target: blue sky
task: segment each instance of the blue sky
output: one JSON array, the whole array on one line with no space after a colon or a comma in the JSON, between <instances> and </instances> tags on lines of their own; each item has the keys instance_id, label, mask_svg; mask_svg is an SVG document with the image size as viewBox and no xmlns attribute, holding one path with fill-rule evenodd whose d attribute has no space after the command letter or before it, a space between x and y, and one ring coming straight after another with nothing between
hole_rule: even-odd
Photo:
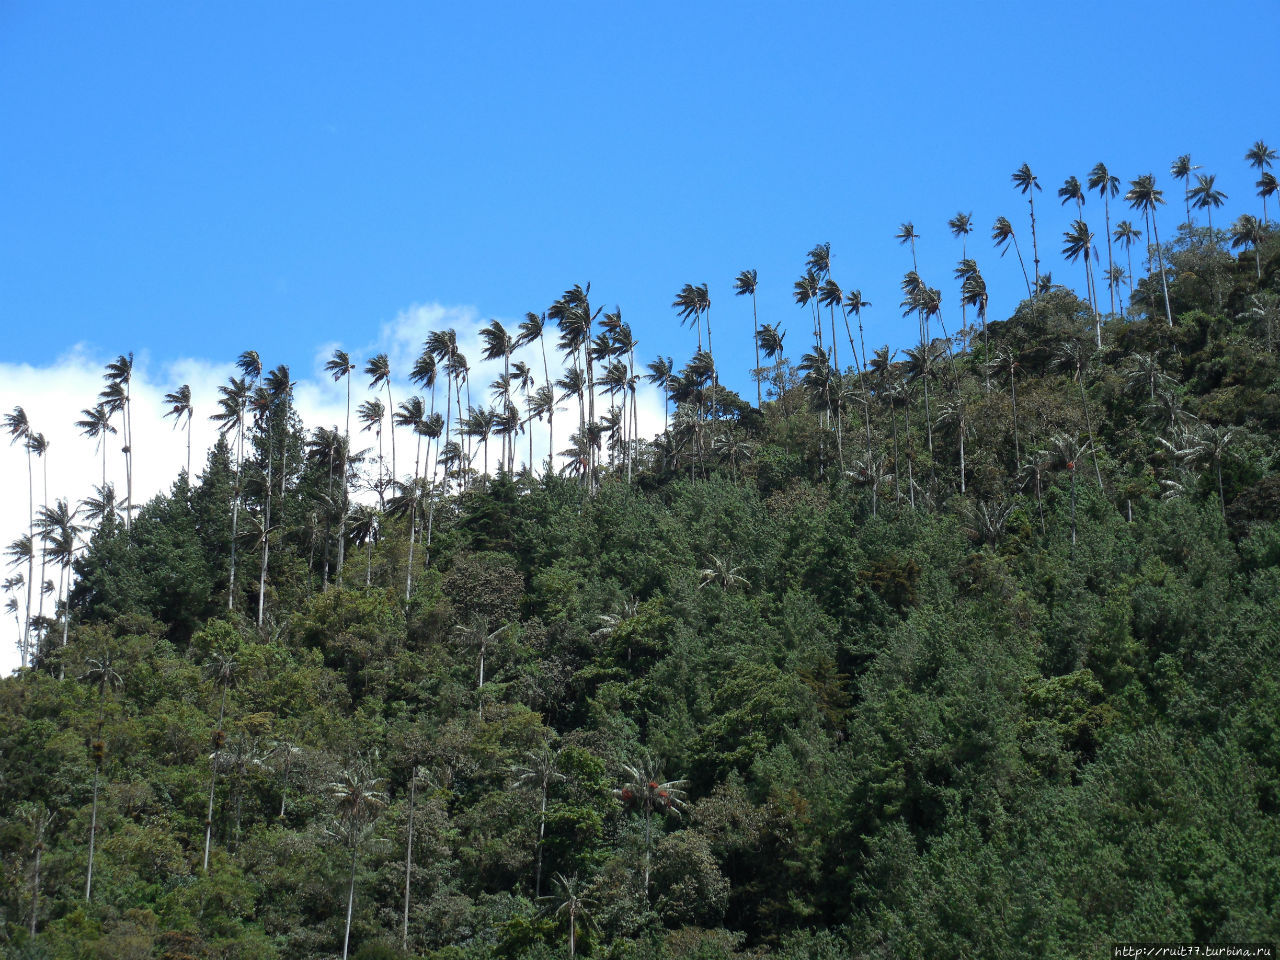
<instances>
[{"instance_id":1,"label":"blue sky","mask_svg":"<svg viewBox=\"0 0 1280 960\"><path fill-rule=\"evenodd\" d=\"M1061 263L1059 238L1074 212L1057 204L1056 187L1102 160L1125 180L1153 170L1167 193L1162 238L1183 219L1169 161L1188 151L1231 197L1216 223L1259 208L1244 153L1258 137L1280 146L1271 87L1280 3L927 3L585 3L69 2L0 1L0 410L24 404L35 428L50 438L48 498L82 499L102 475L96 448L72 426L98 392L103 361L134 350L137 501L167 487L186 457L183 439L162 416L162 394L188 381L195 397L197 450L212 440L211 400L241 350L257 349L268 367L287 362L299 382L297 405L310 425L340 424L346 397L319 369L335 344L362 358L389 351L400 397L408 364L426 330L455 325L481 386L495 373L477 368L476 326L491 316L509 323L547 307L569 285L591 281L596 304L622 307L646 361L659 353L687 360L696 342L669 305L685 282L710 284L720 380L750 395L750 303L731 295L731 280L745 267L759 270L760 319L786 327L791 356L803 354L808 316L792 302L792 288L814 243L831 242L835 280L864 294L868 345L907 346L916 328L896 307L911 254L893 239L901 221L916 223L922 277L943 292L943 314L955 331L957 291L951 273L961 250L944 225L959 210L975 214L970 249L989 281L992 318L1007 316L1024 289L1015 257L999 258L987 238L996 215L1009 216L1027 245L1026 207L1008 177L1025 160L1040 177L1041 256L1057 280L1081 287L1080 268ZM26 463L21 448L0 444L0 544L27 530ZM652 390L640 394L642 433L660 429L663 402ZM0 672L17 664L16 645L0 641ZM109 448L108 472L119 485L119 451ZM1103 241L1096 197L1085 212Z\"/></svg>"},{"instance_id":2,"label":"blue sky","mask_svg":"<svg viewBox=\"0 0 1280 960\"><path fill-rule=\"evenodd\" d=\"M1240 158L1255 138L1280 141L1264 80L1280 23L1280 5L1268 4L945 4L271 3L40 3L11 0L0 6L0 200L0 308L3 360L48 365L77 341L106 354L133 348L161 360L190 356L225 360L247 348L309 370L318 347L335 340L357 349L411 304L439 303L509 320L545 307L570 283L590 281L601 303L621 305L648 356L692 350L668 304L683 282L710 283L725 368L737 366L745 386L749 340L730 332L750 323L747 304L731 297L730 280L745 266L759 269L762 319L788 325L798 354L806 317L791 301L791 287L815 241L832 242L836 280L864 291L872 340L902 345L914 327L895 306L909 256L892 238L899 222L912 219L921 235L921 273L955 306L951 269L960 252L944 224L960 208L976 215L971 248L989 278L995 316L1014 305L1021 282L1013 256L1000 260L988 240L991 220L1006 213L1025 234L1025 209L1008 176L1025 159L1044 182L1042 248L1058 280L1077 281L1056 253L1068 216L1052 194L1065 177L1104 159L1124 179L1153 169L1172 199L1163 232L1174 234L1178 194L1166 171L1174 154L1190 151L1231 195L1228 211L1254 210L1252 173Z\"/></svg>"}]
</instances>

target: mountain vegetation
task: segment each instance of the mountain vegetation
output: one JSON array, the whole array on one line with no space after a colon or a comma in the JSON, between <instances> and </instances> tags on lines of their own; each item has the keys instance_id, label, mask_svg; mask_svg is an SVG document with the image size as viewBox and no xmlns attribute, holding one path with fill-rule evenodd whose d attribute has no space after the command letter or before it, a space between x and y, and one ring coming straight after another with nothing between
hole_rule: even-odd
<instances>
[{"instance_id":1,"label":"mountain vegetation","mask_svg":"<svg viewBox=\"0 0 1280 960\"><path fill-rule=\"evenodd\" d=\"M309 428L297 416L290 371L246 350L215 402L180 387L164 399L176 431L211 415L221 438L160 497L134 504L130 353L113 362L79 426L102 450L101 484L81 505L40 497L42 437L21 406L5 416L7 433L26 450L29 529L8 548L7 610L19 632L23 669L0 683L0 945L11 958L608 958L1081 957L1123 940L1280 941L1280 233L1268 223L1275 152L1259 141L1246 157L1258 174L1259 216L1242 212L1226 231L1214 177L1177 158L1186 222L1158 239L1165 198L1151 174L1123 183L1102 164L1057 191L1073 213L1060 248L1083 297L1051 277L1042 185L1026 163L1012 177L1017 215L994 220L992 243L1021 260L1027 296L1007 319L992 319L970 213L948 222L958 261L943 290L918 274L915 225L903 223L902 316L916 319L918 339L900 351L865 343L862 293L838 284L828 244L815 245L799 270L792 318L757 315L755 268L716 289L717 341L750 337L757 364L745 399L716 365L709 283L679 285L672 308L698 345L688 362L642 358L620 308L608 313L583 283L509 329L495 319L482 332L484 355L504 372L474 392L455 330L432 332L410 371L336 351L326 368L348 395L344 424ZM663 433L642 437L636 396L643 377L667 399ZM534 463L532 434L545 430L552 457Z\"/></svg>"}]
</instances>

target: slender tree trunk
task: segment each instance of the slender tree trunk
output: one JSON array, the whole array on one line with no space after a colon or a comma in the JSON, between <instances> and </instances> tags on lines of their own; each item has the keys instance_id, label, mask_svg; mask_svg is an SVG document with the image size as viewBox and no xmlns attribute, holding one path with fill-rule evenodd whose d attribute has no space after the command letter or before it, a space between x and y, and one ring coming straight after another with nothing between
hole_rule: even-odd
<instances>
[{"instance_id":1,"label":"slender tree trunk","mask_svg":"<svg viewBox=\"0 0 1280 960\"><path fill-rule=\"evenodd\" d=\"M269 443L268 452L267 496L265 506L265 514L262 535L262 551L261 560L257 625L261 627L264 617L265 595L265 584L269 554L269 537L271 514L272 486L272 467L271 452Z\"/></svg>"},{"instance_id":2,"label":"slender tree trunk","mask_svg":"<svg viewBox=\"0 0 1280 960\"><path fill-rule=\"evenodd\" d=\"M32 452L29 444L27 448L29 500L29 545L26 599L26 609L23 636L21 661L24 668L28 661L31 644L32 590L40 590L42 585L36 584L34 574L35 541L34 530L34 490Z\"/></svg>"},{"instance_id":3,"label":"slender tree trunk","mask_svg":"<svg viewBox=\"0 0 1280 960\"><path fill-rule=\"evenodd\" d=\"M1108 254L1108 272L1110 300L1110 312L1113 317L1116 313L1115 304L1115 291L1114 286L1110 281L1110 276L1114 269L1112 242L1109 214L1109 199L1104 185L1103 191L1104 203L1104 211L1106 230Z\"/></svg>"},{"instance_id":4,"label":"slender tree trunk","mask_svg":"<svg viewBox=\"0 0 1280 960\"><path fill-rule=\"evenodd\" d=\"M34 871L32 886L32 910L29 929L30 936L34 938L37 932L40 894L40 877L41 861L44 844L43 840L44 824L38 824L35 850Z\"/></svg>"},{"instance_id":5,"label":"slender tree trunk","mask_svg":"<svg viewBox=\"0 0 1280 960\"><path fill-rule=\"evenodd\" d=\"M242 493L243 463L243 418L241 417L237 427L237 472L232 504L232 523L230 553L230 570L227 606L228 610L232 610L234 606L238 527L238 516Z\"/></svg>"},{"instance_id":6,"label":"slender tree trunk","mask_svg":"<svg viewBox=\"0 0 1280 960\"><path fill-rule=\"evenodd\" d=\"M91 831L89 840L88 863L84 899L90 902L92 886L96 835L96 823L98 806L99 784L102 760L96 761L93 788L93 794L91 820ZM99 730L99 740L101 740L101 730Z\"/></svg>"},{"instance_id":7,"label":"slender tree trunk","mask_svg":"<svg viewBox=\"0 0 1280 960\"><path fill-rule=\"evenodd\" d=\"M1036 225L1036 219L1034 209L1034 192L1030 189L1028 192L1030 211L1030 218L1033 242L1033 258L1035 271L1036 291L1036 297L1039 293L1039 288L1040 276L1039 269L1040 261L1038 255L1038 245Z\"/></svg>"},{"instance_id":8,"label":"slender tree trunk","mask_svg":"<svg viewBox=\"0 0 1280 960\"><path fill-rule=\"evenodd\" d=\"M1011 361L1010 368L1011 402L1012 418L1013 422L1015 445L1015 464L1020 463L1020 443L1016 401L1016 381L1014 371L1014 365Z\"/></svg>"},{"instance_id":9,"label":"slender tree trunk","mask_svg":"<svg viewBox=\"0 0 1280 960\"><path fill-rule=\"evenodd\" d=\"M541 899L541 886L547 803L547 785L545 781L542 785L538 840L536 854L535 885L535 899Z\"/></svg>"},{"instance_id":10,"label":"slender tree trunk","mask_svg":"<svg viewBox=\"0 0 1280 960\"><path fill-rule=\"evenodd\" d=\"M358 848L353 841L352 848L352 855L348 899L342 956L343 960L347 960L349 953L349 939L352 923L354 900L354 887L356 875Z\"/></svg>"},{"instance_id":11,"label":"slender tree trunk","mask_svg":"<svg viewBox=\"0 0 1280 960\"><path fill-rule=\"evenodd\" d=\"M211 756L211 784L207 809L206 822L206 833L202 868L202 872L207 874L210 854L213 822L213 812L216 788L217 761L215 757ZM221 748L223 723L227 692L227 688L224 683L221 698L218 722L215 734L215 753Z\"/></svg>"},{"instance_id":12,"label":"slender tree trunk","mask_svg":"<svg viewBox=\"0 0 1280 960\"><path fill-rule=\"evenodd\" d=\"M1153 232L1162 288L1168 323L1172 329L1173 323L1167 281L1162 252L1158 236L1158 228L1156 224L1156 218L1151 216L1151 228Z\"/></svg>"},{"instance_id":13,"label":"slender tree trunk","mask_svg":"<svg viewBox=\"0 0 1280 960\"><path fill-rule=\"evenodd\" d=\"M410 786L408 830L406 849L404 896L403 905L402 936L401 951L407 953L408 928L409 918L413 839L417 769L416 765L411 771Z\"/></svg>"}]
</instances>

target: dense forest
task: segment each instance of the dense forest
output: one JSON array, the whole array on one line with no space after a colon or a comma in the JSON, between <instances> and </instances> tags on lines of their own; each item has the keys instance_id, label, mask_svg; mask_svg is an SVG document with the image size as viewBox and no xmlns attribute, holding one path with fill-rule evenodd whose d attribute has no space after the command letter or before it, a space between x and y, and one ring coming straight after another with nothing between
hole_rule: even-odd
<instances>
[{"instance_id":1,"label":"dense forest","mask_svg":"<svg viewBox=\"0 0 1280 960\"><path fill-rule=\"evenodd\" d=\"M1073 219L1064 234L1042 237L1044 192L1028 165L1012 174L1020 216L995 219L992 242L1021 261L1026 296L1007 319L989 318L970 214L949 221L960 256L945 295L915 271L915 226L902 224L902 313L920 333L902 354L865 344L862 295L833 279L829 245L817 244L802 265L793 317L758 322L755 270L742 271L716 309L716 337L754 338L754 381L742 394L719 379L708 284L684 284L672 306L698 344L689 362L638 359L630 327L583 283L510 329L492 320L482 342L505 371L478 401L454 330L432 333L411 372L335 352L327 369L349 392L347 423L308 429L297 415L290 372L246 350L213 413L222 434L162 495L134 506L130 353L118 357L79 426L102 450L101 482L85 504L39 503L41 436L20 407L4 423L27 456L30 530L8 549L7 612L20 631L23 669L0 682L0 950L14 958L747 958L1098 956L1119 940L1280 941L1280 232L1268 224L1275 152L1259 142L1249 153L1262 205L1223 229L1212 220L1227 198L1186 156L1173 163L1181 226L1159 238L1164 194L1150 175L1122 184L1101 164L1056 192ZM643 379L661 388L670 416L660 436L641 437L635 392ZM1084 295L1054 281L1043 258L1057 242ZM179 427L196 415L185 386L164 401ZM564 452L534 464L533 432ZM407 379L421 395L392 394Z\"/></svg>"}]
</instances>

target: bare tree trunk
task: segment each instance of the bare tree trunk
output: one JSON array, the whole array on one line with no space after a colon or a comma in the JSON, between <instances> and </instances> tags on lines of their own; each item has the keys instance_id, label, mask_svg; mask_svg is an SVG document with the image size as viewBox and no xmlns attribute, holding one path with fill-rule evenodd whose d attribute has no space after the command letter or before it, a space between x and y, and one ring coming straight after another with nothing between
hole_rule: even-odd
<instances>
[{"instance_id":1,"label":"bare tree trunk","mask_svg":"<svg viewBox=\"0 0 1280 960\"><path fill-rule=\"evenodd\" d=\"M411 771L410 786L408 832L406 851L401 950L407 952L407 945L410 901L410 884L411 878L416 782L418 770L416 764Z\"/></svg>"}]
</instances>

